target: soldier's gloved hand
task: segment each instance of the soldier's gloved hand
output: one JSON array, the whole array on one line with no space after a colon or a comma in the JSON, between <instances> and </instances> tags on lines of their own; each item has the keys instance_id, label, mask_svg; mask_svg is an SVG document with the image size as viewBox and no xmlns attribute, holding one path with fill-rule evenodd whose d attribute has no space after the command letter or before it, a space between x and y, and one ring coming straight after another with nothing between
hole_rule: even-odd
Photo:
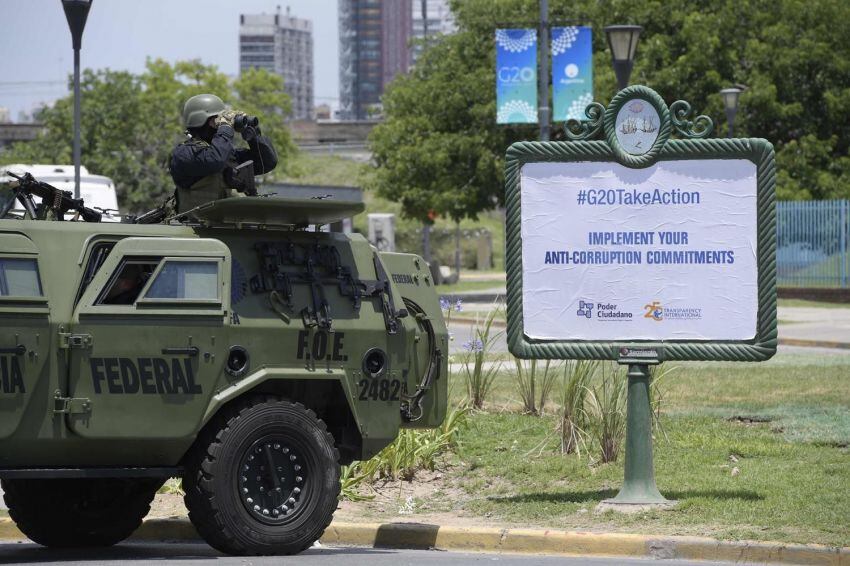
<instances>
[{"instance_id":1,"label":"soldier's gloved hand","mask_svg":"<svg viewBox=\"0 0 850 566\"><path fill-rule=\"evenodd\" d=\"M246 142L250 143L256 140L260 134L260 130L259 126L246 126L241 132L242 137Z\"/></svg>"}]
</instances>

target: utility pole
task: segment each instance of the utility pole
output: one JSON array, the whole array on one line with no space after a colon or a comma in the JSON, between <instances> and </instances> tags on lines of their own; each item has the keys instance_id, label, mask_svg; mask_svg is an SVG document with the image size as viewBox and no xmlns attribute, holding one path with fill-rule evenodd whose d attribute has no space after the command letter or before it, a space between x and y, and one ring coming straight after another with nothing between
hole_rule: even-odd
<instances>
[{"instance_id":1,"label":"utility pole","mask_svg":"<svg viewBox=\"0 0 850 566\"><path fill-rule=\"evenodd\" d=\"M539 58L538 81L538 94L539 106L538 115L540 131L540 141L549 141L550 135L549 80L549 33L548 10L548 0L539 0L540 15L538 29L538 48Z\"/></svg>"},{"instance_id":2,"label":"utility pole","mask_svg":"<svg viewBox=\"0 0 850 566\"><path fill-rule=\"evenodd\" d=\"M431 225L427 221L423 223L422 241L423 247L423 257L427 264L431 264L431 254L430 237ZM421 48L423 52L427 45L428 31L427 6L427 0L421 0L421 13L423 24L423 35Z\"/></svg>"}]
</instances>

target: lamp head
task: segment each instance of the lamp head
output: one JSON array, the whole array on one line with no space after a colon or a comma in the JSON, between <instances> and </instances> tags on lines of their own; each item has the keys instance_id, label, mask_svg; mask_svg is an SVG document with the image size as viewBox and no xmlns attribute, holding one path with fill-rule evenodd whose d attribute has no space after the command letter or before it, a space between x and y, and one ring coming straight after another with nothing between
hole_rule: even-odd
<instances>
[{"instance_id":1,"label":"lamp head","mask_svg":"<svg viewBox=\"0 0 850 566\"><path fill-rule=\"evenodd\" d=\"M81 41L88 14L93 0L61 0L72 36L72 44L74 49L77 50L81 48Z\"/></svg>"},{"instance_id":2,"label":"lamp head","mask_svg":"<svg viewBox=\"0 0 850 566\"><path fill-rule=\"evenodd\" d=\"M639 37L642 30L642 26L636 25L612 25L604 28L611 53L614 61L633 61L635 57L636 48Z\"/></svg>"},{"instance_id":3,"label":"lamp head","mask_svg":"<svg viewBox=\"0 0 850 566\"><path fill-rule=\"evenodd\" d=\"M733 87L731 88L722 89L720 92L724 102L724 108L728 111L736 111L738 107L738 101L742 90L738 88Z\"/></svg>"}]
</instances>

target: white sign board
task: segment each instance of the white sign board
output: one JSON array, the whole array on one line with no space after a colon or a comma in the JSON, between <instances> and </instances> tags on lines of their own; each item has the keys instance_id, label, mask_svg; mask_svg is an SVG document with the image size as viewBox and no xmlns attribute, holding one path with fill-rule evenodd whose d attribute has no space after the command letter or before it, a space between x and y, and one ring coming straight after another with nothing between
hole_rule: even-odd
<instances>
[{"instance_id":1,"label":"white sign board","mask_svg":"<svg viewBox=\"0 0 850 566\"><path fill-rule=\"evenodd\" d=\"M521 207L523 332L529 339L614 341L637 340L750 340L756 336L758 313L757 232L757 165L746 159L702 159L658 162L644 169L632 169L614 162L527 163L521 169Z\"/></svg>"}]
</instances>

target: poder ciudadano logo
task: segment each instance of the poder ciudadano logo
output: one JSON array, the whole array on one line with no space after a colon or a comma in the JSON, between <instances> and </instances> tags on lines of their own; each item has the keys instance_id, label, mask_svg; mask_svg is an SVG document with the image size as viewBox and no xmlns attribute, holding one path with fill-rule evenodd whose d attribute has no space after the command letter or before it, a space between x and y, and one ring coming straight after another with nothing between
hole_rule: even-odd
<instances>
[{"instance_id":1,"label":"poder ciudadano logo","mask_svg":"<svg viewBox=\"0 0 850 566\"><path fill-rule=\"evenodd\" d=\"M601 302L595 303L591 301L580 300L577 308L576 315L581 318L593 319L597 321L629 321L633 319L633 315L631 312L620 310L616 303Z\"/></svg>"}]
</instances>

